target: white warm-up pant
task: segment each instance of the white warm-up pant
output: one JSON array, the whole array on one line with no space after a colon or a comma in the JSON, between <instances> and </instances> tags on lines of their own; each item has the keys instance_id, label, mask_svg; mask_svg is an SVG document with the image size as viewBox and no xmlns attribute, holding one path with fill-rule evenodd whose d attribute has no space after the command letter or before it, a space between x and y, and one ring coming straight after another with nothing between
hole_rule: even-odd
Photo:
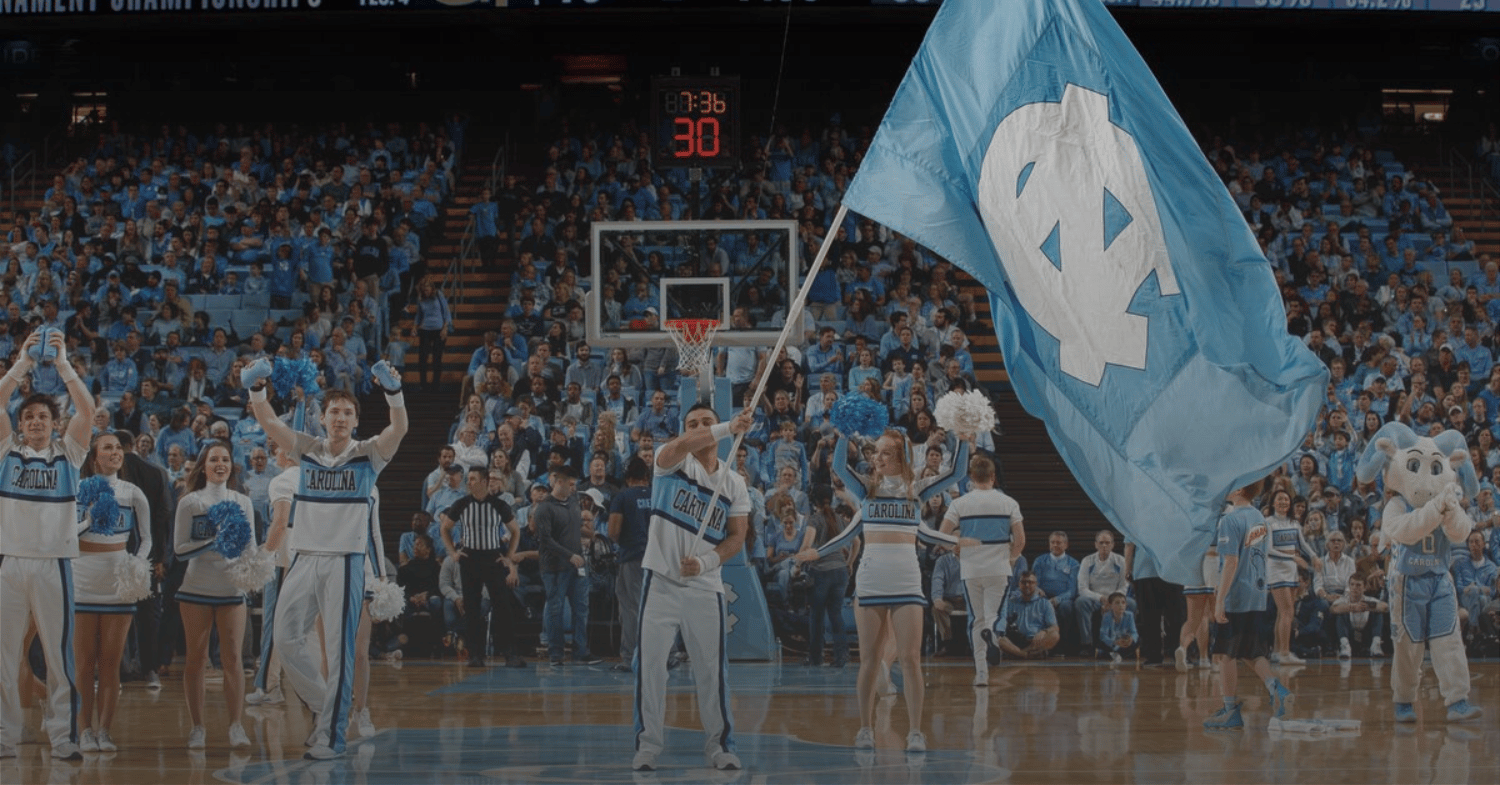
<instances>
[{"instance_id":1,"label":"white warm-up pant","mask_svg":"<svg viewBox=\"0 0 1500 785\"><path fill-rule=\"evenodd\" d=\"M318 741L338 752L345 750L349 709L352 699L356 638L364 597L365 569L363 554L321 554L299 553L288 570L277 598L273 630L275 645L281 652L283 668L297 693L318 714L314 732ZM309 637L316 636L316 621L321 614L323 621L323 654L328 664L328 675L325 681L317 648L307 645Z\"/></svg>"},{"instance_id":2,"label":"white warm-up pant","mask_svg":"<svg viewBox=\"0 0 1500 785\"><path fill-rule=\"evenodd\" d=\"M20 744L25 712L19 694L20 675L28 657L24 641L28 615L35 621L47 668L49 712L45 727L52 747L79 741L77 720L80 698L75 682L73 646L74 622L74 593L71 558L34 558L6 555L0 563L0 624L4 630L0 652L0 744L13 748Z\"/></svg>"},{"instance_id":3,"label":"white warm-up pant","mask_svg":"<svg viewBox=\"0 0 1500 785\"><path fill-rule=\"evenodd\" d=\"M1395 703L1412 703L1416 701L1425 644L1430 649L1432 665L1444 703L1448 705L1467 698L1470 690L1470 675L1459 629L1457 600L1451 576L1447 573L1406 577L1398 573L1391 576L1389 585L1394 655L1391 681Z\"/></svg>"},{"instance_id":4,"label":"white warm-up pant","mask_svg":"<svg viewBox=\"0 0 1500 785\"><path fill-rule=\"evenodd\" d=\"M684 586L646 569L640 609L639 641L635 663L636 680L635 711L636 750L658 755L664 747L665 702L670 652L680 632L690 658L698 696L699 712L706 735L704 751L709 756L721 751L734 751L731 710L727 684L726 615L723 594Z\"/></svg>"},{"instance_id":5,"label":"white warm-up pant","mask_svg":"<svg viewBox=\"0 0 1500 785\"><path fill-rule=\"evenodd\" d=\"M982 637L982 631L992 628L1003 610L1009 581L1009 576L987 576L964 580L963 584L970 621L970 632L972 652L977 675L988 675L987 646Z\"/></svg>"}]
</instances>

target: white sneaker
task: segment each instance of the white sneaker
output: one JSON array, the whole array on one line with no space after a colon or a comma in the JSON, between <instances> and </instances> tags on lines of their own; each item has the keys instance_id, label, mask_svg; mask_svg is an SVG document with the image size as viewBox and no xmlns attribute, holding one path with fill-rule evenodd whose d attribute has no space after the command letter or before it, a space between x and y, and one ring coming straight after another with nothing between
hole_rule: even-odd
<instances>
[{"instance_id":1,"label":"white sneaker","mask_svg":"<svg viewBox=\"0 0 1500 785\"><path fill-rule=\"evenodd\" d=\"M250 746L250 741L241 724L237 722L229 726L228 733L229 743L231 747L245 747Z\"/></svg>"},{"instance_id":2,"label":"white sneaker","mask_svg":"<svg viewBox=\"0 0 1500 785\"><path fill-rule=\"evenodd\" d=\"M55 759L64 760L78 760L82 759L82 754L78 745L70 742L66 742L62 744L51 747L51 757Z\"/></svg>"},{"instance_id":3,"label":"white sneaker","mask_svg":"<svg viewBox=\"0 0 1500 785\"><path fill-rule=\"evenodd\" d=\"M246 696L245 702L250 705L282 705L285 701L284 694L281 687L277 686L268 691L258 689Z\"/></svg>"},{"instance_id":4,"label":"white sneaker","mask_svg":"<svg viewBox=\"0 0 1500 785\"><path fill-rule=\"evenodd\" d=\"M1217 660L1210 659L1208 662L1208 668L1211 672L1215 673L1220 672L1221 668L1220 664Z\"/></svg>"},{"instance_id":5,"label":"white sneaker","mask_svg":"<svg viewBox=\"0 0 1500 785\"><path fill-rule=\"evenodd\" d=\"M338 757L342 754L335 751L330 747L325 745L315 745L304 753L303 758L311 760L330 760Z\"/></svg>"},{"instance_id":6,"label":"white sneaker","mask_svg":"<svg viewBox=\"0 0 1500 785\"><path fill-rule=\"evenodd\" d=\"M370 713L368 708L364 708L355 713L354 718L354 724L361 737L366 738L374 736L377 731L371 720Z\"/></svg>"},{"instance_id":7,"label":"white sneaker","mask_svg":"<svg viewBox=\"0 0 1500 785\"><path fill-rule=\"evenodd\" d=\"M145 684L145 688L152 690L160 690L162 687L159 676L155 671L151 671L147 675Z\"/></svg>"},{"instance_id":8,"label":"white sneaker","mask_svg":"<svg viewBox=\"0 0 1500 785\"><path fill-rule=\"evenodd\" d=\"M1291 665L1302 665L1306 664L1306 661L1290 651L1281 655L1281 663Z\"/></svg>"},{"instance_id":9,"label":"white sneaker","mask_svg":"<svg viewBox=\"0 0 1500 785\"><path fill-rule=\"evenodd\" d=\"M82 752L99 752L99 747L95 735L92 729L84 729L80 735L79 747Z\"/></svg>"},{"instance_id":10,"label":"white sneaker","mask_svg":"<svg viewBox=\"0 0 1500 785\"><path fill-rule=\"evenodd\" d=\"M101 730L96 732L95 736L98 744L99 751L104 752L114 752L118 750L117 746L113 741L108 730Z\"/></svg>"},{"instance_id":11,"label":"white sneaker","mask_svg":"<svg viewBox=\"0 0 1500 785\"><path fill-rule=\"evenodd\" d=\"M203 726L195 726L190 732L187 744L188 749L204 749L206 745L206 732Z\"/></svg>"},{"instance_id":12,"label":"white sneaker","mask_svg":"<svg viewBox=\"0 0 1500 785\"><path fill-rule=\"evenodd\" d=\"M1352 656L1352 648L1348 638L1341 638L1340 640L1338 657L1342 660L1349 660Z\"/></svg>"},{"instance_id":13,"label":"white sneaker","mask_svg":"<svg viewBox=\"0 0 1500 785\"><path fill-rule=\"evenodd\" d=\"M857 732L854 745L858 749L874 749L874 737L873 730L868 727L863 727Z\"/></svg>"},{"instance_id":14,"label":"white sneaker","mask_svg":"<svg viewBox=\"0 0 1500 785\"><path fill-rule=\"evenodd\" d=\"M1118 665L1122 663L1122 658L1120 654L1116 652L1111 652L1111 664Z\"/></svg>"},{"instance_id":15,"label":"white sneaker","mask_svg":"<svg viewBox=\"0 0 1500 785\"><path fill-rule=\"evenodd\" d=\"M1197 664L1197 668L1202 670L1209 671L1213 670L1213 662L1211 658L1201 658Z\"/></svg>"},{"instance_id":16,"label":"white sneaker","mask_svg":"<svg viewBox=\"0 0 1500 785\"><path fill-rule=\"evenodd\" d=\"M906 751L910 753L917 753L926 752L927 748L925 736L921 731L913 730L908 733L906 744Z\"/></svg>"},{"instance_id":17,"label":"white sneaker","mask_svg":"<svg viewBox=\"0 0 1500 785\"><path fill-rule=\"evenodd\" d=\"M740 759L733 753L726 750L721 750L710 756L710 763L716 770L725 771L736 771L741 769L742 765Z\"/></svg>"},{"instance_id":18,"label":"white sneaker","mask_svg":"<svg viewBox=\"0 0 1500 785\"><path fill-rule=\"evenodd\" d=\"M1384 656L1382 639L1377 636L1371 639L1369 655L1372 658L1383 658Z\"/></svg>"},{"instance_id":19,"label":"white sneaker","mask_svg":"<svg viewBox=\"0 0 1500 785\"><path fill-rule=\"evenodd\" d=\"M656 765L656 755L643 750L636 753L633 759L632 766L632 771L643 772L648 772L655 771Z\"/></svg>"},{"instance_id":20,"label":"white sneaker","mask_svg":"<svg viewBox=\"0 0 1500 785\"><path fill-rule=\"evenodd\" d=\"M1178 647L1174 653L1174 658L1176 670L1180 672L1185 672L1189 670L1191 666L1188 662L1186 649L1182 647Z\"/></svg>"}]
</instances>

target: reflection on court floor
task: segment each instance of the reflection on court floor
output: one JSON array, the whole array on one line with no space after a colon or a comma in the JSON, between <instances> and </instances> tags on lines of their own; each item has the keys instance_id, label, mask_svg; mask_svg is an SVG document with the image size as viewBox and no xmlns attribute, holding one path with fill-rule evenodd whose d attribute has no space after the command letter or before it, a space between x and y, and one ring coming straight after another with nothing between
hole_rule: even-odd
<instances>
[{"instance_id":1,"label":"reflection on court floor","mask_svg":"<svg viewBox=\"0 0 1500 785\"><path fill-rule=\"evenodd\" d=\"M900 750L857 750L805 742L789 735L737 734L738 752L747 768L723 773L708 766L701 752L703 737L699 732L668 727L666 751L658 758L659 770L644 774L629 770L632 730L626 726L572 725L490 729L469 728L452 730L408 729L388 731L353 745L344 759L323 762L291 761L262 762L215 772L218 780L247 785L265 783L315 783L319 785L407 785L416 781L440 783L598 783L752 783L769 785L813 783L828 784L980 783L1004 780L1009 772L977 762L969 750L935 750L912 756Z\"/></svg>"},{"instance_id":2,"label":"reflection on court floor","mask_svg":"<svg viewBox=\"0 0 1500 785\"><path fill-rule=\"evenodd\" d=\"M488 693L586 693L633 692L635 681L634 673L609 670L609 665L554 668L542 663L535 668L515 669L492 667L429 693L435 696L457 694ZM728 670L728 682L734 694L755 694L775 692L788 692L812 694L853 694L858 669L856 664L842 669L826 668L786 667L773 663L733 663ZM668 690L672 692L691 692L694 688L691 662L669 671ZM964 663L926 664L924 668L971 667ZM901 678L899 666L892 671L892 679L899 688Z\"/></svg>"}]
</instances>

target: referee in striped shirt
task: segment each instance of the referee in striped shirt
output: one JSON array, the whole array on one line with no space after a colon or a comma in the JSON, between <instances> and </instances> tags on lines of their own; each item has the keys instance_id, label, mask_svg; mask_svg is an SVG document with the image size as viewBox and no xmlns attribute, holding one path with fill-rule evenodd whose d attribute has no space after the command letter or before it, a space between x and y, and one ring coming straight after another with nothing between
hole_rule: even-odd
<instances>
[{"instance_id":1,"label":"referee in striped shirt","mask_svg":"<svg viewBox=\"0 0 1500 785\"><path fill-rule=\"evenodd\" d=\"M516 621L511 591L518 583L518 571L512 559L519 539L519 531L512 508L498 496L489 494L488 468L471 466L467 475L469 493L439 514L441 536L451 558L458 559L462 590L461 610L465 616L469 666L483 667L485 647L484 622L480 599L487 588L491 601L490 634L497 650L505 653L507 667L519 668L526 667L514 644ZM455 544L452 533L455 526L461 526L461 542Z\"/></svg>"}]
</instances>

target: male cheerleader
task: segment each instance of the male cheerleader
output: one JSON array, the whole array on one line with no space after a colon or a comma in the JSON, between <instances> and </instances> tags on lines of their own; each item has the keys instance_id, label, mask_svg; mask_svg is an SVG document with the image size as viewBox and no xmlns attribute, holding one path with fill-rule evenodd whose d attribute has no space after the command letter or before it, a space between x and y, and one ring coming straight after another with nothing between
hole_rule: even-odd
<instances>
[{"instance_id":1,"label":"male cheerleader","mask_svg":"<svg viewBox=\"0 0 1500 785\"><path fill-rule=\"evenodd\" d=\"M293 430L278 418L267 398L266 386L273 367L264 358L241 372L256 420L281 450L298 463L299 480L292 513L291 546L294 556L278 597L273 632L288 676L297 692L317 714L307 759L326 760L343 754L353 685L357 633L364 600L367 550L371 535L370 505L377 476L395 454L409 426L398 375L385 360L372 367L372 377L385 393L392 421L377 437L356 441L352 438L359 421L359 402L345 390L325 391L321 424L327 436L317 437ZM324 619L323 654L328 670L325 681L319 656L305 645L321 614Z\"/></svg>"},{"instance_id":2,"label":"male cheerleader","mask_svg":"<svg viewBox=\"0 0 1500 785\"><path fill-rule=\"evenodd\" d=\"M1238 673L1235 659L1248 663L1263 681L1270 695L1273 721L1285 717L1292 694L1272 673L1268 659L1270 644L1261 633L1267 600L1266 574L1270 529L1263 517L1253 504L1265 483L1261 480L1231 493L1227 500L1231 507L1219 520L1217 549L1220 557L1220 579L1215 595L1213 618L1219 626L1213 645L1214 660L1219 666L1224 706L1204 722L1204 727L1211 730L1236 730L1244 727L1237 691Z\"/></svg>"},{"instance_id":3,"label":"male cheerleader","mask_svg":"<svg viewBox=\"0 0 1500 785\"><path fill-rule=\"evenodd\" d=\"M1016 500L994 487L996 472L994 462L986 456L974 456L968 470L973 489L949 505L942 527L943 532L958 535L960 568L970 620L970 633L975 669L974 686L986 686L988 682L989 658L998 658L999 650L992 642L993 625L1002 612L1012 570L1013 554L1024 551L1025 537L1022 515Z\"/></svg>"},{"instance_id":4,"label":"male cheerleader","mask_svg":"<svg viewBox=\"0 0 1500 785\"><path fill-rule=\"evenodd\" d=\"M753 423L752 413L743 411L727 423L720 423L711 405L699 403L687 412L683 434L660 447L655 454L651 520L643 566L645 571L636 666L635 754L632 766L635 771L653 771L664 743L665 698L670 650L680 632L694 666L700 716L707 736L704 750L710 764L719 770L737 770L742 766L734 751L726 673L726 614L719 566L740 551L746 536L751 502L743 479L718 458L718 443L732 435L746 433ZM694 542L699 526L707 526L701 541ZM713 510L706 509L713 496L718 496Z\"/></svg>"},{"instance_id":5,"label":"male cheerleader","mask_svg":"<svg viewBox=\"0 0 1500 785\"><path fill-rule=\"evenodd\" d=\"M32 394L23 400L18 413L19 433L13 431L9 415L0 417L0 551L0 623L5 627L0 651L0 758L16 757L24 720L24 709L17 686L26 655L25 646L28 614L35 622L47 666L48 710L45 725L54 759L80 760L78 717L80 697L75 684L73 664L73 627L74 611L72 561L79 556L79 523L75 499L79 486L79 471L89 445L94 409L92 397L66 357L64 338L60 331L41 328L27 338L14 365L0 381L0 401L9 401L21 382L37 365L32 350L54 365L67 390L75 411L62 438L55 437L55 426L61 415L56 401L46 394Z\"/></svg>"}]
</instances>

